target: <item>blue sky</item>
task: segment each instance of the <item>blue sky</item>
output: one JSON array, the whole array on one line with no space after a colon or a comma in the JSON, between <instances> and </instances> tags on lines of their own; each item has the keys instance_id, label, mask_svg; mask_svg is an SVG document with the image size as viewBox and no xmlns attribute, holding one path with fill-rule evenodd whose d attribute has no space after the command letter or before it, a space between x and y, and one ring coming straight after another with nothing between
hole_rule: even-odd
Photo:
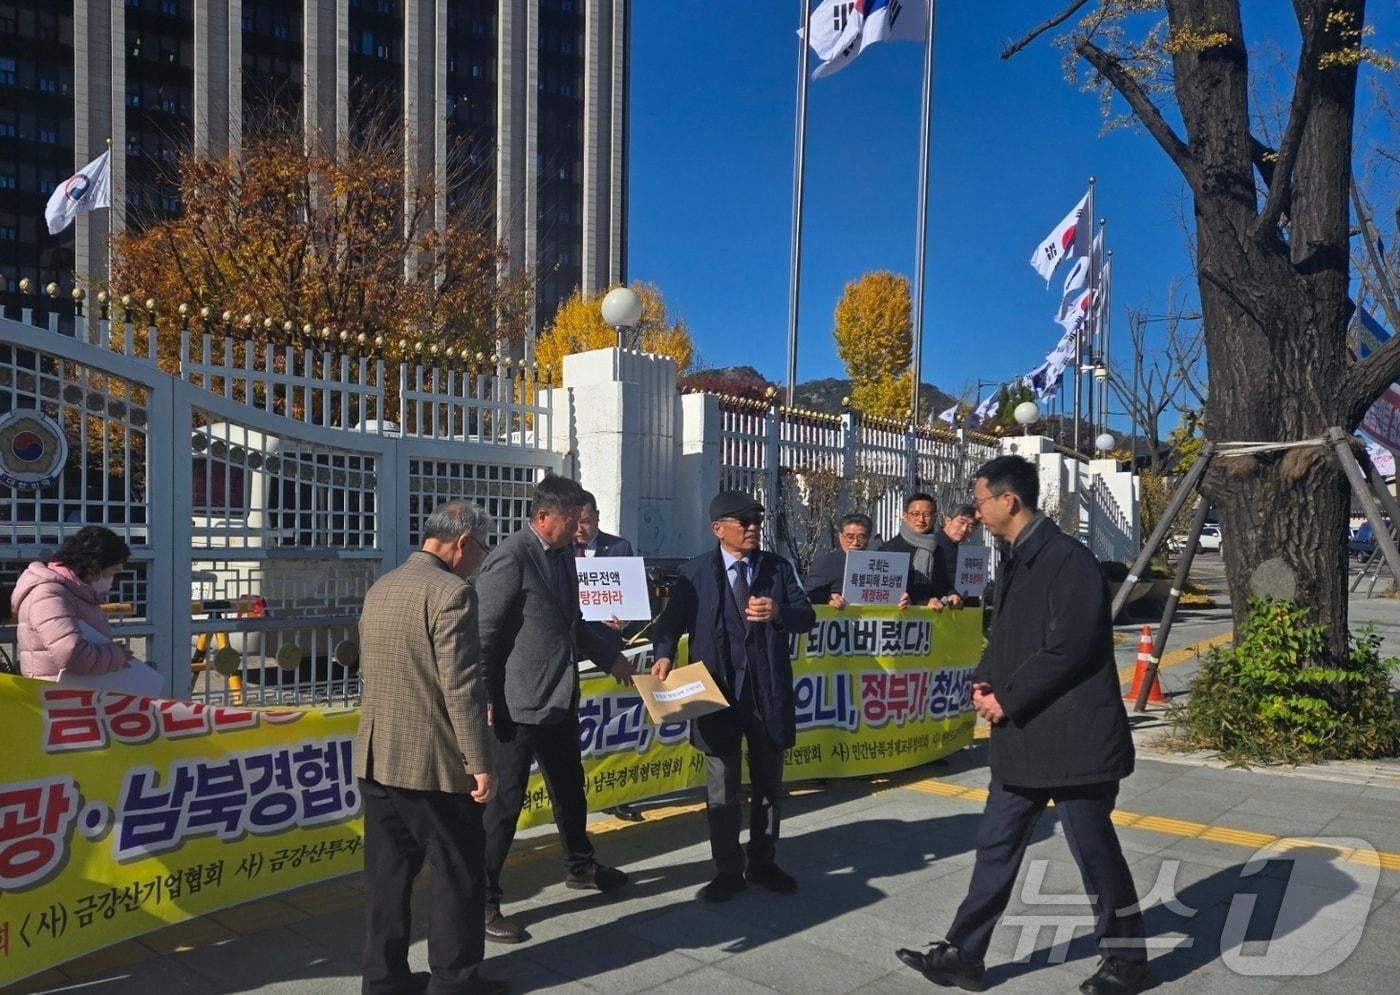
<instances>
[{"instance_id":1,"label":"blue sky","mask_svg":"<svg viewBox=\"0 0 1400 995\"><path fill-rule=\"evenodd\" d=\"M1003 46L1062 6L1059 0L1006 0L992 4L943 0L937 10L923 378L956 395L980 379L1010 379L1036 366L1060 335L1052 317L1063 269L1049 291L1026 262L1038 242L1083 195L1089 175L1097 176L1096 214L1108 219L1108 244L1114 251L1114 330L1118 358L1127 350L1124 308L1137 305L1161 314L1174 277L1194 293L1181 214L1190 215L1190 200L1177 171L1149 137L1132 128L1103 133L1098 98L1064 82L1060 53L1046 36L1007 62L998 57ZM633 8L631 175L629 277L658 284L674 313L688 321L705 365L751 364L775 382L785 378L789 247L798 3L774 0L738 5L641 0ZM845 375L831 337L831 314L845 283L871 269L913 274L922 47L915 43L872 46L844 72L810 83L798 380ZM1286 48L1296 35L1288 5L1275 0L1248 0L1247 42L1271 38ZM1396 12L1371 4L1380 42L1396 41Z\"/></svg>"}]
</instances>

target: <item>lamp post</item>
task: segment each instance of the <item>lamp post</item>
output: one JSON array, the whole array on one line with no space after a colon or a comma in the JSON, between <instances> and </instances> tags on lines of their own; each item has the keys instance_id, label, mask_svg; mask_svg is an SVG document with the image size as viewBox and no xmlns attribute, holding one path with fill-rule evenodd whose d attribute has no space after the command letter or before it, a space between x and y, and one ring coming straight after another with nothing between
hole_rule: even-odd
<instances>
[{"instance_id":1,"label":"lamp post","mask_svg":"<svg viewBox=\"0 0 1400 995\"><path fill-rule=\"evenodd\" d=\"M1030 425L1036 422L1040 416L1040 410L1035 401L1027 400L1016 405L1012 412L1014 420L1023 426L1023 436L1028 437Z\"/></svg>"},{"instance_id":2,"label":"lamp post","mask_svg":"<svg viewBox=\"0 0 1400 995\"><path fill-rule=\"evenodd\" d=\"M642 318L643 306L641 298L628 287L620 286L610 291L604 298L601 305L601 311L604 322L615 328L617 333L617 345L619 349L626 348L625 330L635 328Z\"/></svg>"}]
</instances>

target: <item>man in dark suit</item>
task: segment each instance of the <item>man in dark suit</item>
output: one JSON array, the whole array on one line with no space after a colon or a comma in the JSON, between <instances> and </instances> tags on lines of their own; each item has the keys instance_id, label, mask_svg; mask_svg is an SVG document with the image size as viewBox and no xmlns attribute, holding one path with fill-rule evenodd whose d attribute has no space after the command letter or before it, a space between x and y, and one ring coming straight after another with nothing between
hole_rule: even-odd
<instances>
[{"instance_id":1,"label":"man in dark suit","mask_svg":"<svg viewBox=\"0 0 1400 995\"><path fill-rule=\"evenodd\" d=\"M873 529L872 520L864 514L854 513L843 517L839 524L836 548L815 558L810 566L804 579L804 588L813 605L828 605L833 608L844 609L847 603L841 593L844 585L846 554L852 551L860 552L867 548Z\"/></svg>"},{"instance_id":2,"label":"man in dark suit","mask_svg":"<svg viewBox=\"0 0 1400 995\"><path fill-rule=\"evenodd\" d=\"M992 726L989 750L991 781L987 804L978 830L976 860L969 889L944 940L934 942L926 952L899 949L897 957L936 984L981 990L989 937L1008 902L1035 822L1051 800L1096 912L1095 935L1103 958L1096 973L1080 986L1087 995L1128 995L1151 983L1137 894L1110 818L1121 779L1133 771L1134 752L1116 670L1106 581L1093 554L1037 509L1039 482L1036 466L1016 455L994 458L976 472L973 507L990 532L1012 545L996 594L997 608L986 648L974 676L973 706Z\"/></svg>"},{"instance_id":3,"label":"man in dark suit","mask_svg":"<svg viewBox=\"0 0 1400 995\"><path fill-rule=\"evenodd\" d=\"M945 606L961 608L961 600L949 583L943 554L935 534L937 510L933 495L918 491L906 498L898 534L883 543L881 551L908 553L910 557L905 593L900 602L900 608L910 605L927 606L939 612Z\"/></svg>"},{"instance_id":4,"label":"man in dark suit","mask_svg":"<svg viewBox=\"0 0 1400 995\"><path fill-rule=\"evenodd\" d=\"M632 670L614 642L601 639L581 621L573 543L583 499L583 489L572 480L550 474L535 489L530 523L497 546L485 560L476 586L480 601L482 655L490 678L497 794L485 813L487 884L485 922L487 940L512 943L526 939L523 929L500 913L502 869L512 843L524 798L532 759L538 762L550 794L570 888L608 892L620 887L628 880L623 872L597 863L586 829L587 808L579 739L578 651L625 684Z\"/></svg>"},{"instance_id":5,"label":"man in dark suit","mask_svg":"<svg viewBox=\"0 0 1400 995\"><path fill-rule=\"evenodd\" d=\"M795 743L795 712L788 636L807 632L815 623L815 614L790 565L778 555L758 549L764 508L747 493L726 490L711 500L710 514L717 547L684 564L656 629L654 676L663 679L669 674L679 638L689 634L689 659L704 664L730 702L730 707L691 721L691 743L706 755L708 832L718 875L699 893L705 901L725 902L751 881L780 894L797 891L797 881L778 866L774 857L781 816L783 751ZM741 744L746 741L753 784L747 862L740 843Z\"/></svg>"},{"instance_id":6,"label":"man in dark suit","mask_svg":"<svg viewBox=\"0 0 1400 995\"><path fill-rule=\"evenodd\" d=\"M574 539L574 551L576 559L598 557L631 557L635 555L628 539L600 531L596 497L586 489L582 493L584 501ZM623 638L624 623L615 617L608 621L590 621L585 623L601 639L607 640L615 645L617 652L622 652L625 645ZM643 820L641 813L630 805L624 803L603 811L625 821L638 822Z\"/></svg>"},{"instance_id":7,"label":"man in dark suit","mask_svg":"<svg viewBox=\"0 0 1400 995\"><path fill-rule=\"evenodd\" d=\"M465 580L482 561L491 519L477 505L459 499L442 505L426 518L422 548L374 583L366 595L360 625L360 671L364 687L353 761L364 805L366 922L362 990L367 995L407 993L505 992L509 986L477 974L483 955L483 808L494 792L487 710L487 681L481 665L476 594ZM409 907L412 884L427 858L433 865L429 902L429 973L410 974L407 958L410 941Z\"/></svg>"},{"instance_id":8,"label":"man in dark suit","mask_svg":"<svg viewBox=\"0 0 1400 995\"><path fill-rule=\"evenodd\" d=\"M957 506L945 516L941 527L935 535L940 557L938 565L944 570L944 582L949 592L956 593L959 547L972 533L976 526L976 510L970 503ZM975 606L980 603L976 597L962 599L964 606Z\"/></svg>"}]
</instances>

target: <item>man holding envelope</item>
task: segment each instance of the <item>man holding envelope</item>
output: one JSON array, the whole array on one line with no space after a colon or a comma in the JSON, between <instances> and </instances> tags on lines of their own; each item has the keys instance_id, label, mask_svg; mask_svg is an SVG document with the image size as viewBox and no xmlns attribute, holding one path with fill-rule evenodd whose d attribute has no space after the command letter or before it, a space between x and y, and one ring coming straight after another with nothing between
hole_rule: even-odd
<instances>
[{"instance_id":1,"label":"man holding envelope","mask_svg":"<svg viewBox=\"0 0 1400 995\"><path fill-rule=\"evenodd\" d=\"M691 743L707 756L707 809L711 846L718 874L699 894L705 901L725 902L751 881L777 893L794 893L798 883L774 862L781 810L783 753L795 743L795 713L788 636L812 629L816 616L791 566L778 555L759 549L764 508L747 493L725 490L709 503L716 548L685 563L655 631L655 661L651 674L662 681L669 675L679 638L688 634L690 661L704 663L731 706L691 721ZM741 743L746 740L753 783L747 862L740 844Z\"/></svg>"}]
</instances>

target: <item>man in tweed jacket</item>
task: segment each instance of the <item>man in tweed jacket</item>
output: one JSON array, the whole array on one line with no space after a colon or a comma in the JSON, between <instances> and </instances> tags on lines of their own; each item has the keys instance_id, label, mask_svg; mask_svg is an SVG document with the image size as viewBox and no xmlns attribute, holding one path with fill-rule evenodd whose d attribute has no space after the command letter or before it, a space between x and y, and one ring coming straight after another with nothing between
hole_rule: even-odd
<instances>
[{"instance_id":1,"label":"man in tweed jacket","mask_svg":"<svg viewBox=\"0 0 1400 995\"><path fill-rule=\"evenodd\" d=\"M483 560L491 518L474 503L454 499L437 508L425 521L423 545L402 566L384 575L367 592L359 628L363 690L359 729L354 745L354 764L364 805L365 838L366 924L362 985L364 995L396 993L505 992L509 986L478 975L484 952L483 809L494 793L487 715L487 684L481 661L476 593L465 582ZM433 865L429 903L429 974L409 972L409 894L426 857Z\"/></svg>"}]
</instances>

